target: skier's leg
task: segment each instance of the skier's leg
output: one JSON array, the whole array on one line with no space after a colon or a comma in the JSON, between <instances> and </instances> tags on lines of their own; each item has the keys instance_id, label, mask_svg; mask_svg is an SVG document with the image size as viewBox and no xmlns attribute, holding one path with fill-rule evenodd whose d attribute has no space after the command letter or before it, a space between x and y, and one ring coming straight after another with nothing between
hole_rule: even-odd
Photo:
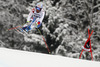
<instances>
[{"instance_id":1,"label":"skier's leg","mask_svg":"<svg viewBox=\"0 0 100 67\"><path fill-rule=\"evenodd\" d=\"M29 23L25 24L22 28L22 33L23 31L23 30L27 32L33 29L34 28L33 24L34 25L35 18L33 18L33 20Z\"/></svg>"},{"instance_id":2,"label":"skier's leg","mask_svg":"<svg viewBox=\"0 0 100 67\"><path fill-rule=\"evenodd\" d=\"M25 31L28 25L26 24L28 23L24 24L22 28L20 28L20 31L23 32L23 29Z\"/></svg>"},{"instance_id":3,"label":"skier's leg","mask_svg":"<svg viewBox=\"0 0 100 67\"><path fill-rule=\"evenodd\" d=\"M22 30L26 30L27 29L27 25L26 27L22 27Z\"/></svg>"},{"instance_id":4,"label":"skier's leg","mask_svg":"<svg viewBox=\"0 0 100 67\"><path fill-rule=\"evenodd\" d=\"M22 31L23 33L23 30L27 32L28 32L29 28L31 24L30 21L28 24L27 22L24 26L23 24Z\"/></svg>"},{"instance_id":5,"label":"skier's leg","mask_svg":"<svg viewBox=\"0 0 100 67\"><path fill-rule=\"evenodd\" d=\"M27 32L31 30L32 28L30 24L27 28Z\"/></svg>"},{"instance_id":6,"label":"skier's leg","mask_svg":"<svg viewBox=\"0 0 100 67\"><path fill-rule=\"evenodd\" d=\"M35 28L35 23L34 23L28 27L29 30L33 30L31 29Z\"/></svg>"},{"instance_id":7,"label":"skier's leg","mask_svg":"<svg viewBox=\"0 0 100 67\"><path fill-rule=\"evenodd\" d=\"M34 23L36 18L33 17L33 18L32 22L28 25L26 29L27 29L27 32L31 30L35 27L34 25L36 24Z\"/></svg>"}]
</instances>

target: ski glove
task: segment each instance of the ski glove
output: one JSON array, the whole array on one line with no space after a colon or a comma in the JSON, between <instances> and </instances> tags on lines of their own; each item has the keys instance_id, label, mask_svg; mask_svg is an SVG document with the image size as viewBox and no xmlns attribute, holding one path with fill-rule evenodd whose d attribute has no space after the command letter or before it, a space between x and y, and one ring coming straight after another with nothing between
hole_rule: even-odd
<instances>
[{"instance_id":1,"label":"ski glove","mask_svg":"<svg viewBox=\"0 0 100 67\"><path fill-rule=\"evenodd\" d=\"M28 24L30 21L27 21Z\"/></svg>"},{"instance_id":2,"label":"ski glove","mask_svg":"<svg viewBox=\"0 0 100 67\"><path fill-rule=\"evenodd\" d=\"M40 23L40 21L39 21L35 24L39 25Z\"/></svg>"}]
</instances>

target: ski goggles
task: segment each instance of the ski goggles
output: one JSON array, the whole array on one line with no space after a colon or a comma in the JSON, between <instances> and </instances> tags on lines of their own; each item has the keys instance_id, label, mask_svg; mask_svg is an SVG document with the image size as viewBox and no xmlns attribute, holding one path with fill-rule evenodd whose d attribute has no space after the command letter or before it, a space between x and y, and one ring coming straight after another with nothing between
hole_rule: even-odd
<instances>
[{"instance_id":1,"label":"ski goggles","mask_svg":"<svg viewBox=\"0 0 100 67\"><path fill-rule=\"evenodd\" d=\"M41 8L37 7L35 8L40 11L41 11Z\"/></svg>"}]
</instances>

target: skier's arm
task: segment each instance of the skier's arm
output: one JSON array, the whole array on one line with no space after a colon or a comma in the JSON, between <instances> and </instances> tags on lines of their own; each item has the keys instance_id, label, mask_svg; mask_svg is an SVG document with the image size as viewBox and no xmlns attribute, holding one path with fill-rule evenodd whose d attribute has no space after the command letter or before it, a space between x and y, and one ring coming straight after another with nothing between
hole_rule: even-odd
<instances>
[{"instance_id":1,"label":"skier's arm","mask_svg":"<svg viewBox=\"0 0 100 67\"><path fill-rule=\"evenodd\" d=\"M28 22L29 22L33 14L32 10L31 10L28 16L27 21Z\"/></svg>"},{"instance_id":2,"label":"skier's arm","mask_svg":"<svg viewBox=\"0 0 100 67\"><path fill-rule=\"evenodd\" d=\"M45 13L46 12L43 12L40 17L38 21L38 22L42 23Z\"/></svg>"}]
</instances>

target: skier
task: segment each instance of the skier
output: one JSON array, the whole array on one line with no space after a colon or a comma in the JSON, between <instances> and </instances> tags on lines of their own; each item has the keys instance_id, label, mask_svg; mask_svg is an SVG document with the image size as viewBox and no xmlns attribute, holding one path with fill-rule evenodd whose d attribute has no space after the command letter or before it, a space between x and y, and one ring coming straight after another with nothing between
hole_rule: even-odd
<instances>
[{"instance_id":1,"label":"skier","mask_svg":"<svg viewBox=\"0 0 100 67\"><path fill-rule=\"evenodd\" d=\"M38 5L34 6L36 7L32 9L29 14L27 20L27 24L24 25L22 29L26 31L27 33L30 29L31 31L34 27L37 28L41 28L42 26L42 21L44 17L45 13L43 9L43 3L41 2L39 3L36 4Z\"/></svg>"}]
</instances>

